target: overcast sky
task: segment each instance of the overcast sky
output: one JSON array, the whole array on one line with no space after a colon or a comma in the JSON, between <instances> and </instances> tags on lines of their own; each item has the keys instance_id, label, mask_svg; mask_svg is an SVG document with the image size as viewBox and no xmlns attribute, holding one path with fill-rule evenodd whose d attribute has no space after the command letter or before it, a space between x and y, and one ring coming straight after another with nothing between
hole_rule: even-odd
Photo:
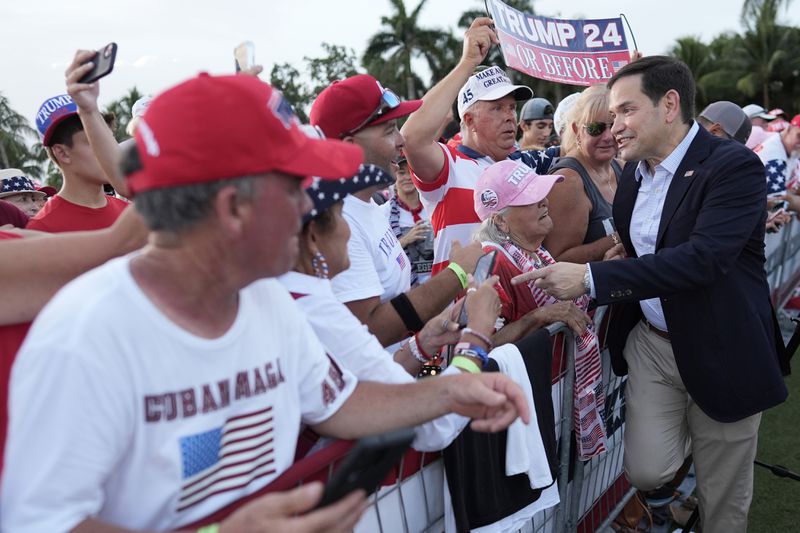
<instances>
[{"instance_id":1,"label":"overcast sky","mask_svg":"<svg viewBox=\"0 0 800 533\"><path fill-rule=\"evenodd\" d=\"M350 46L360 55L368 38L378 30L381 16L390 13L389 0L265 0L83 0L72 2L49 0L3 0L0 9L3 30L0 34L0 91L7 96L15 109L32 120L40 104L48 97L64 92L63 71L77 48L99 48L110 40L119 43L116 70L101 82L101 104L119 97L135 84L144 93L153 93L204 70L214 73L233 71L232 49L245 38L254 41L257 61L269 69L273 63L291 62L301 66L303 56L321 56L320 42ZM607 18L626 13L640 48L645 54L664 53L678 36L695 35L707 41L724 30L740 31L740 0L623 0L599 2L595 0L535 0L536 14L566 18ZM483 6L483 1L429 0L422 13L422 24L429 27L455 28L462 11ZM786 23L800 26L800 2L796 1L786 16ZM409 12L418 0L406 0Z\"/></svg>"}]
</instances>

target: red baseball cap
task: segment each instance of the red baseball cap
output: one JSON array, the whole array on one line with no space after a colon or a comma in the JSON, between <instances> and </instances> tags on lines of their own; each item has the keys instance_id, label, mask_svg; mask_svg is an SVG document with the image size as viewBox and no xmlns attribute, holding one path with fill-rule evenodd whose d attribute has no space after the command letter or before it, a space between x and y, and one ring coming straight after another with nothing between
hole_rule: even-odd
<instances>
[{"instance_id":1,"label":"red baseball cap","mask_svg":"<svg viewBox=\"0 0 800 533\"><path fill-rule=\"evenodd\" d=\"M333 179L355 175L363 158L363 151L354 144L331 140L311 139L303 133L291 106L279 91L255 77L247 75L215 76L203 73L170 89L153 99L135 130L135 139L142 166L127 176L132 193L153 189L214 181L270 172L281 172L303 178L311 176Z\"/></svg>"},{"instance_id":2,"label":"red baseball cap","mask_svg":"<svg viewBox=\"0 0 800 533\"><path fill-rule=\"evenodd\" d=\"M798 114L794 116L790 122L791 125L798 127L800 127L800 114Z\"/></svg>"},{"instance_id":3,"label":"red baseball cap","mask_svg":"<svg viewBox=\"0 0 800 533\"><path fill-rule=\"evenodd\" d=\"M376 115L373 120L368 120L379 108L385 89L373 76L362 74L331 83L319 94L312 105L310 116L310 123L321 128L327 138L342 138L345 134L362 127L380 124L384 122L411 114L422 105L422 100L403 101L386 112Z\"/></svg>"}]
</instances>

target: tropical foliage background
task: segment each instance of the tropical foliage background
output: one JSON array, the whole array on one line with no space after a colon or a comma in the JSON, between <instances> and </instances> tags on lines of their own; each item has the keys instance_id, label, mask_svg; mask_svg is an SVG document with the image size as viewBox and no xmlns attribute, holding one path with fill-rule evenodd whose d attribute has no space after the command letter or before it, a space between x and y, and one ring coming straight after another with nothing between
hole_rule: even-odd
<instances>
[{"instance_id":1,"label":"tropical foliage background","mask_svg":"<svg viewBox=\"0 0 800 533\"><path fill-rule=\"evenodd\" d=\"M459 34L447 29L421 26L419 18L429 0L391 0L391 12L380 19L377 29L360 56L353 49L331 43L322 43L324 54L320 57L305 57L302 65L285 63L273 65L265 77L284 92L302 120L307 120L307 113L315 96L332 81L366 71L407 99L419 98L457 63L461 52L461 35L475 17L485 15L483 0L474 0L474 7L464 12L459 20ZM792 0L744 0L741 6L741 32L721 33L707 43L694 36L680 36L668 53L688 63L698 83L697 103L698 109L713 101L728 100L741 104L758 103L767 108L781 107L790 112L800 111L800 29L783 23ZM58 185L59 177L37 140L38 136L25 117L14 111L0 91L0 168L14 167L25 170L31 177ZM543 81L506 69L516 82L531 86L536 94L549 99L554 103L573 91L572 87ZM107 106L105 111L116 113L115 135L122 141L133 103L142 95L134 86L127 93ZM534 0L505 0L508 4L522 11L535 13ZM485 63L505 66L498 47L493 47Z\"/></svg>"}]
</instances>

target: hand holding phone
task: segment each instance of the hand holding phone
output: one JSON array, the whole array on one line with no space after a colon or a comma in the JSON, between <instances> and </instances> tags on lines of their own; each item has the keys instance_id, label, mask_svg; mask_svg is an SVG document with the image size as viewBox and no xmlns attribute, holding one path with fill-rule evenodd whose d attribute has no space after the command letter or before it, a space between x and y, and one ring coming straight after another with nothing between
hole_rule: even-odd
<instances>
[{"instance_id":1,"label":"hand holding phone","mask_svg":"<svg viewBox=\"0 0 800 533\"><path fill-rule=\"evenodd\" d=\"M253 41L244 41L237 46L234 50L235 66L237 72L246 71L255 66L255 49Z\"/></svg>"},{"instance_id":2,"label":"hand holding phone","mask_svg":"<svg viewBox=\"0 0 800 533\"><path fill-rule=\"evenodd\" d=\"M80 78L79 83L93 83L112 72L114 66L117 50L117 44L113 42L95 52L94 56L89 59L94 65L90 71Z\"/></svg>"},{"instance_id":3,"label":"hand holding phone","mask_svg":"<svg viewBox=\"0 0 800 533\"><path fill-rule=\"evenodd\" d=\"M323 496L317 506L319 508L332 504L356 490L360 489L365 491L367 495L372 494L397 463L408 448L415 437L414 428L406 428L396 431L368 437L360 439L342 464L333 474L326 485Z\"/></svg>"},{"instance_id":4,"label":"hand holding phone","mask_svg":"<svg viewBox=\"0 0 800 533\"><path fill-rule=\"evenodd\" d=\"M477 262L473 276L476 285L481 285L491 274L493 270L497 252L498 251L494 250L482 256ZM459 327L466 327L468 318L466 306L466 298L465 296L458 319Z\"/></svg>"}]
</instances>

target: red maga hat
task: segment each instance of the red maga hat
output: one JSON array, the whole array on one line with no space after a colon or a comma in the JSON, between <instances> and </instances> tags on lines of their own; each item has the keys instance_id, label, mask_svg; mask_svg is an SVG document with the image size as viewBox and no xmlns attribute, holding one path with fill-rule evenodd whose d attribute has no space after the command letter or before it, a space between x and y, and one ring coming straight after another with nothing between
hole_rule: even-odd
<instances>
[{"instance_id":1,"label":"red maga hat","mask_svg":"<svg viewBox=\"0 0 800 533\"><path fill-rule=\"evenodd\" d=\"M320 127L328 138L341 138L368 126L375 125L411 114L422 105L422 100L400 101L396 95L382 86L379 81L370 75L362 74L339 81L335 81L321 92L313 103L310 115L310 123Z\"/></svg>"},{"instance_id":2,"label":"red maga hat","mask_svg":"<svg viewBox=\"0 0 800 533\"><path fill-rule=\"evenodd\" d=\"M311 139L300 130L300 124L290 105L278 90L250 75L214 76L203 73L168 90L153 99L137 127L135 137L142 167L128 176L131 192L136 193L152 189L193 184L273 172L280 172L303 178L311 176L334 179L355 174L363 160L363 151L353 144L332 140Z\"/></svg>"}]
</instances>

